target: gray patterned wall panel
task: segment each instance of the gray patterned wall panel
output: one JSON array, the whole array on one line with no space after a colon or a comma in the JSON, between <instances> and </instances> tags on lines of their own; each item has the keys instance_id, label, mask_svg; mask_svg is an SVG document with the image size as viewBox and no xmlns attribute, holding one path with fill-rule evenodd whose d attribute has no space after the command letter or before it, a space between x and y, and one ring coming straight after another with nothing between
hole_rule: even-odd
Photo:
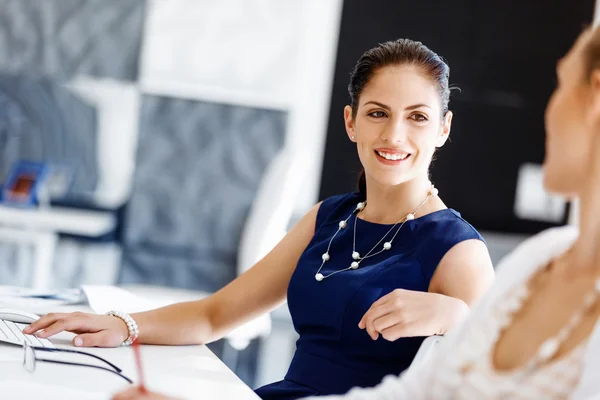
<instances>
[{"instance_id":1,"label":"gray patterned wall panel","mask_svg":"<svg viewBox=\"0 0 600 400\"><path fill-rule=\"evenodd\" d=\"M139 282L170 285L211 291L220 288L235 277L237 248L244 223L262 176L269 162L283 145L286 119L285 112L170 98L146 96L143 100L136 170L132 197L127 209L124 230L124 260L121 281L126 283Z\"/></svg>"},{"instance_id":2,"label":"gray patterned wall panel","mask_svg":"<svg viewBox=\"0 0 600 400\"><path fill-rule=\"evenodd\" d=\"M0 74L0 179L4 176L11 164L15 161L21 159L36 161L56 161L68 163L76 172L73 190L77 192L90 192L95 189L98 175L96 159L96 109L83 101L62 86L48 79Z\"/></svg>"},{"instance_id":3,"label":"gray patterned wall panel","mask_svg":"<svg viewBox=\"0 0 600 400\"><path fill-rule=\"evenodd\" d=\"M138 65L145 4L145 0L0 0L0 70L25 74L46 75L66 79L78 74L83 74L127 80L136 80L138 73Z\"/></svg>"}]
</instances>

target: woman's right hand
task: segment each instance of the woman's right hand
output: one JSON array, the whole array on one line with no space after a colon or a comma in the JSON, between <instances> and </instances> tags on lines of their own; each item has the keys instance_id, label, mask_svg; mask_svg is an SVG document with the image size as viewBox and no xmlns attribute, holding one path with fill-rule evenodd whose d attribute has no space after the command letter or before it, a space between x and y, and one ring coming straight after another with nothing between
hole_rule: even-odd
<instances>
[{"instance_id":1,"label":"woman's right hand","mask_svg":"<svg viewBox=\"0 0 600 400\"><path fill-rule=\"evenodd\" d=\"M78 335L73 340L73 345L77 347L116 347L120 345L127 339L129 332L126 323L119 318L107 315L101 315L76 312L72 313L51 313L44 316L27 327L22 332L26 334L34 334L40 338L47 338L64 331L72 332Z\"/></svg>"}]
</instances>

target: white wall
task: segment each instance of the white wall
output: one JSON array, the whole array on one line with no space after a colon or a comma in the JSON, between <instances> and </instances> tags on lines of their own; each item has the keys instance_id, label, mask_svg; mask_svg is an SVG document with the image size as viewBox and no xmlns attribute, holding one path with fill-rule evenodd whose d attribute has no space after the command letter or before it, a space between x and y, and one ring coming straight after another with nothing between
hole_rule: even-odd
<instances>
[{"instance_id":1,"label":"white wall","mask_svg":"<svg viewBox=\"0 0 600 400\"><path fill-rule=\"evenodd\" d=\"M298 213L304 213L315 204L318 197L324 153L337 49L339 29L340 28L343 0L304 0L303 26L299 49L298 67L296 92L291 104L287 140L290 145L305 151L310 158L310 167L308 175L303 185L296 209ZM342 109L339 116L342 118Z\"/></svg>"}]
</instances>

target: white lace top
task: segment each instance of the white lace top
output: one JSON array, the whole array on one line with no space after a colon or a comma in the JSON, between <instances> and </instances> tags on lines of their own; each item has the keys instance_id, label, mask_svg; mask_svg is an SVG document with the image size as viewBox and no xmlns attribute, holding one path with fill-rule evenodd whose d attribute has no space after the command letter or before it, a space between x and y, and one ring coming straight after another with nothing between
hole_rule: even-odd
<instances>
[{"instance_id":1,"label":"white lace top","mask_svg":"<svg viewBox=\"0 0 600 400\"><path fill-rule=\"evenodd\" d=\"M446 337L433 356L426 362L410 369L400 377L386 377L378 387L369 389L354 389L344 396L319 397L314 399L343 400L392 400L408 399L413 400L436 399L549 399L600 400L600 323L597 324L589 339L559 359L531 372L520 368L513 371L499 372L492 367L492 353L501 331L512 319L511 313L521 307L522 301L527 292L525 285L534 273L571 247L577 236L577 230L571 226L546 231L524 242L499 265L495 284L473 310L469 319L459 328Z\"/></svg>"},{"instance_id":2,"label":"white lace top","mask_svg":"<svg viewBox=\"0 0 600 400\"><path fill-rule=\"evenodd\" d=\"M512 320L512 314L518 310L527 296L527 291L524 281L520 286L511 290L503 300L492 305L489 313L482 318L480 325L481 329L473 329L467 333L459 346L458 351L467 351L466 346L481 349L483 354L470 363L461 366L461 377L462 381L457 388L455 395L436 393L434 398L478 399L520 399L524 400L557 399L567 398L576 385L580 375L584 353L585 345L581 344L557 361L546 364L539 369L530 373L525 366L514 370L503 372L496 371L493 366L493 351L501 332ZM444 376L440 374L439 381L444 383ZM439 385L438 388L442 388L446 385Z\"/></svg>"}]
</instances>

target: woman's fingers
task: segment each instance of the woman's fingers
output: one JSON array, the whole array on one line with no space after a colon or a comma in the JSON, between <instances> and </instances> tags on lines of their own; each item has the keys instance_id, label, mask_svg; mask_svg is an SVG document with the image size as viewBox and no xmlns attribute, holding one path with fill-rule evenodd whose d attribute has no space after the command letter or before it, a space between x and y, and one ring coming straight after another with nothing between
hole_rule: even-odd
<instances>
[{"instance_id":1,"label":"woman's fingers","mask_svg":"<svg viewBox=\"0 0 600 400\"><path fill-rule=\"evenodd\" d=\"M23 333L28 334L32 334L46 328L54 323L58 320L64 317L67 314L59 313L50 313L42 317L25 328L23 329Z\"/></svg>"},{"instance_id":2,"label":"woman's fingers","mask_svg":"<svg viewBox=\"0 0 600 400\"><path fill-rule=\"evenodd\" d=\"M64 331L89 331L89 327L86 320L83 316L72 314L65 314L65 316L56 320L50 325L44 328L43 331L39 332L35 335L41 338L47 338L57 334Z\"/></svg>"},{"instance_id":3,"label":"woman's fingers","mask_svg":"<svg viewBox=\"0 0 600 400\"><path fill-rule=\"evenodd\" d=\"M117 321L114 317L76 312L74 313L65 313L49 314L40 318L22 331L26 334L34 334L41 338L47 338L64 331L73 332L77 334L90 333L95 333L104 330L115 330L118 336L120 332L118 328L125 330L125 326L121 321Z\"/></svg>"},{"instance_id":4,"label":"woman's fingers","mask_svg":"<svg viewBox=\"0 0 600 400\"><path fill-rule=\"evenodd\" d=\"M374 329L382 335L384 339L392 341L397 339L398 337L393 338L390 335L398 334L404 325L403 313L400 311L393 311L376 319L373 322Z\"/></svg>"},{"instance_id":5,"label":"woman's fingers","mask_svg":"<svg viewBox=\"0 0 600 400\"><path fill-rule=\"evenodd\" d=\"M393 304L385 303L376 307L372 307L367 311L363 317L362 321L364 320L363 324L369 335L373 340L377 340L380 333L374 324L374 321L388 314L394 310Z\"/></svg>"}]
</instances>

